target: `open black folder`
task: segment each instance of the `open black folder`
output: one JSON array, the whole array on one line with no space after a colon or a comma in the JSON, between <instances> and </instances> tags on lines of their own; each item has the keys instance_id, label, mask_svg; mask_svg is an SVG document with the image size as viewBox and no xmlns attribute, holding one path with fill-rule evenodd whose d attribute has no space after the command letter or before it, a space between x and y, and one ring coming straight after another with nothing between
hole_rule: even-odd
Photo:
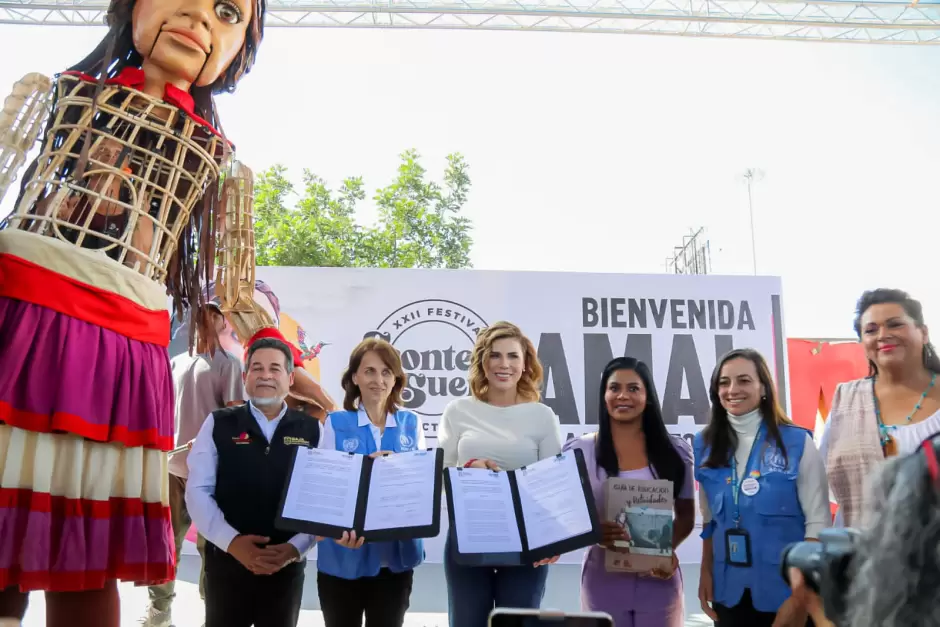
<instances>
[{"instance_id":1,"label":"open black folder","mask_svg":"<svg viewBox=\"0 0 940 627\"><path fill-rule=\"evenodd\" d=\"M499 472L479 469L447 468L445 479L452 549L455 562L465 565L498 566L529 564L595 544L601 541L600 523L583 454L580 450L572 450L513 471Z\"/></svg>"},{"instance_id":2,"label":"open black folder","mask_svg":"<svg viewBox=\"0 0 940 627\"><path fill-rule=\"evenodd\" d=\"M289 466L288 480L284 487L275 525L277 529L339 539L345 531L353 530L367 542L401 540L436 537L440 531L443 454L441 448L398 453L376 458L341 451L296 447Z\"/></svg>"}]
</instances>

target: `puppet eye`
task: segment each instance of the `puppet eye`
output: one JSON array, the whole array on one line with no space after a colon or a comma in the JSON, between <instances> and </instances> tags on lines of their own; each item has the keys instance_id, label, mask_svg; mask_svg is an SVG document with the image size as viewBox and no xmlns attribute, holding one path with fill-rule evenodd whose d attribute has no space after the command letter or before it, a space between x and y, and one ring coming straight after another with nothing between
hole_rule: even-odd
<instances>
[{"instance_id":1,"label":"puppet eye","mask_svg":"<svg viewBox=\"0 0 940 627\"><path fill-rule=\"evenodd\" d=\"M231 24L235 24L241 21L242 17L240 9L234 4L230 2L218 2L215 6L216 15L224 22Z\"/></svg>"}]
</instances>

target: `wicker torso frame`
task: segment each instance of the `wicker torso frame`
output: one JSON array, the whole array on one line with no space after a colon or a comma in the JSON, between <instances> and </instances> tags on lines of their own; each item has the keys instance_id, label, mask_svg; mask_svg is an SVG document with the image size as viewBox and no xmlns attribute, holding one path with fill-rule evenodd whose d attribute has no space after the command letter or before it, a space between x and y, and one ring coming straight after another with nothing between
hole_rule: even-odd
<instances>
[{"instance_id":1,"label":"wicker torso frame","mask_svg":"<svg viewBox=\"0 0 940 627\"><path fill-rule=\"evenodd\" d=\"M95 83L75 74L63 74L56 78L56 97L45 146L9 220L8 227L37 233L102 253L163 285L181 234L209 183L216 180L228 152L222 138L174 105L119 84L105 84L93 110ZM91 136L86 170L80 181L74 176L88 132Z\"/></svg>"}]
</instances>

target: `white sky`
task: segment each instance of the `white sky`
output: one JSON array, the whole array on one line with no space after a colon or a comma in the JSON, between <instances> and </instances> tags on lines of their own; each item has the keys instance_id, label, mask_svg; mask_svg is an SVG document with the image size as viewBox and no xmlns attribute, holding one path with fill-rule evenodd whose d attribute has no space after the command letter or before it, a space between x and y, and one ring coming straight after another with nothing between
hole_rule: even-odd
<instances>
[{"instance_id":1,"label":"white sky","mask_svg":"<svg viewBox=\"0 0 940 627\"><path fill-rule=\"evenodd\" d=\"M466 212L475 225L472 261L480 269L662 273L665 259L691 227L707 227L717 273L750 274L751 256L746 188L738 177L749 166L766 171L754 194L759 273L783 276L788 337L850 337L855 298L867 287L902 287L921 300L940 334L940 293L937 288L938 176L940 169L940 49L579 34L268 29L257 64L235 95L219 98L226 134L236 142L240 159L257 171L281 161L297 179L305 166L337 186L345 176L363 175L370 193L393 178L399 152L416 147L433 177L441 177L446 153L461 151L469 162L473 186ZM0 93L30 70L53 74L80 59L104 34L97 28L0 26ZM7 197L0 214L11 208Z\"/></svg>"}]
</instances>

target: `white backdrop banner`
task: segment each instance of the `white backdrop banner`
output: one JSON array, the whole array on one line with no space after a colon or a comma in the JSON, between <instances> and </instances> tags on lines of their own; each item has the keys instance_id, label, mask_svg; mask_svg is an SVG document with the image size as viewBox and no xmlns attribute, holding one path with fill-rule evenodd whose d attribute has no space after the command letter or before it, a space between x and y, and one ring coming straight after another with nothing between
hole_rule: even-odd
<instances>
[{"instance_id":1,"label":"white backdrop banner","mask_svg":"<svg viewBox=\"0 0 940 627\"><path fill-rule=\"evenodd\" d=\"M780 280L776 278L679 275L643 275L530 272L263 267L256 274L276 295L281 313L298 323L307 346L323 343L318 359L319 382L337 402L343 397L339 381L353 347L366 336L380 335L399 349L408 378L404 399L406 407L422 418L429 445L435 447L438 422L447 403L468 393L467 376L472 346L479 331L495 321L506 320L517 324L536 346L545 374L543 401L559 416L563 440L595 431L600 399L600 373L613 356L630 355L650 365L669 431L690 440L707 422L709 377L719 356L734 347L750 347L762 352L774 370L781 399L788 400ZM699 563L701 555L700 518L692 535L679 549L682 563ZM445 528L438 538L426 541L428 562L441 562ZM580 562L581 552L563 556L564 562Z\"/></svg>"}]
</instances>

